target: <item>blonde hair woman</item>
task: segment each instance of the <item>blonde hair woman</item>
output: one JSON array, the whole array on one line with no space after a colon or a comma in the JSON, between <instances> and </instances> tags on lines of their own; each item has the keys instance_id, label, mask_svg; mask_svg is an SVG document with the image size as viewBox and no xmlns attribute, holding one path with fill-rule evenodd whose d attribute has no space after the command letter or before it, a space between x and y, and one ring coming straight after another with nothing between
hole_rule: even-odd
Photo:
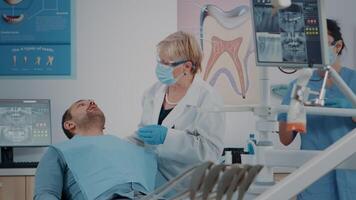
<instances>
[{"instance_id":1,"label":"blonde hair woman","mask_svg":"<svg viewBox=\"0 0 356 200\"><path fill-rule=\"evenodd\" d=\"M143 112L138 131L138 137L142 139L146 145L152 145L156 151L158 156L159 170L164 179L168 180L182 172L188 167L206 161L216 161L221 155L223 148L223 138L225 130L225 117L224 113L214 112L205 112L202 110L219 110L223 105L222 99L213 89L210 85L201 79L198 72L201 71L202 52L198 43L192 35L186 32L178 31L168 36L157 45L157 58L156 75L159 81L146 91L143 98Z\"/></svg>"}]
</instances>

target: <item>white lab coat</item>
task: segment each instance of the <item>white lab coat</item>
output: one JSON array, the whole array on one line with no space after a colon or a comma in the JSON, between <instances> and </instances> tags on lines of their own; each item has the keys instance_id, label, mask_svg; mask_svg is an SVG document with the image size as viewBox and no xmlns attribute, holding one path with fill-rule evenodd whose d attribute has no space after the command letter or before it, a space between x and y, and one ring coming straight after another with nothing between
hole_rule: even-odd
<instances>
[{"instance_id":1,"label":"white lab coat","mask_svg":"<svg viewBox=\"0 0 356 200\"><path fill-rule=\"evenodd\" d=\"M169 129L168 130L164 143L155 147L158 157L159 170L165 178L169 180L182 172L189 167L205 161L216 161L221 156L223 149L223 138L225 131L225 114L222 112L204 112L200 109L218 110L223 107L223 100L213 89L209 84L202 80L197 74L186 94L164 120L161 124ZM143 113L139 127L151 124L157 124L167 86L158 82L146 91L143 98Z\"/></svg>"}]
</instances>

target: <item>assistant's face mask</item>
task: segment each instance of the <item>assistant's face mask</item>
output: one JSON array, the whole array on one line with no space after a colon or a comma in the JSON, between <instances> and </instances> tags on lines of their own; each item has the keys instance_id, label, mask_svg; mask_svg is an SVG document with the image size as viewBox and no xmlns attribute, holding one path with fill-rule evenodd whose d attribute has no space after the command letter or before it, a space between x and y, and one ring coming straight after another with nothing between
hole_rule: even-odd
<instances>
[{"instance_id":1,"label":"assistant's face mask","mask_svg":"<svg viewBox=\"0 0 356 200\"><path fill-rule=\"evenodd\" d=\"M176 78L174 78L173 73L174 67L178 67L177 66L186 62L188 61L180 61L169 65L165 65L161 63L158 60L156 68L156 75L159 81L164 84L168 85L172 85L176 83L183 75L183 73Z\"/></svg>"},{"instance_id":2,"label":"assistant's face mask","mask_svg":"<svg viewBox=\"0 0 356 200\"><path fill-rule=\"evenodd\" d=\"M334 50L334 46L329 46L328 49L328 55L329 53L328 58L329 59L328 62L329 65L333 65L336 61L337 55L335 54L333 48Z\"/></svg>"}]
</instances>

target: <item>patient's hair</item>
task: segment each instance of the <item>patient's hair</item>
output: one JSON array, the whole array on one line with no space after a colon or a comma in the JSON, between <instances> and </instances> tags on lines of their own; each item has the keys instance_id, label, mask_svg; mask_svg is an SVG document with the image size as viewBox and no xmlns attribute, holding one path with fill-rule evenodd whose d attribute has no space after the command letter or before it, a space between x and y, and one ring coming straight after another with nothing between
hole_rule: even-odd
<instances>
[{"instance_id":1,"label":"patient's hair","mask_svg":"<svg viewBox=\"0 0 356 200\"><path fill-rule=\"evenodd\" d=\"M64 113L62 117L62 128L66 136L70 139L74 136L73 133L72 133L64 127L64 123L67 121L72 119L72 115L71 114L70 109L71 108L67 109Z\"/></svg>"}]
</instances>

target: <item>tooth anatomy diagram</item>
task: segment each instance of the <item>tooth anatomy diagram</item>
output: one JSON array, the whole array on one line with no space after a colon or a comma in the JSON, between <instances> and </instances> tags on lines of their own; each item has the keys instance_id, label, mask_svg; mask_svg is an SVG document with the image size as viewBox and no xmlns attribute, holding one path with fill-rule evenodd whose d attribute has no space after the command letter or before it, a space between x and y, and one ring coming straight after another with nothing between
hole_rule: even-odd
<instances>
[{"instance_id":1,"label":"tooth anatomy diagram","mask_svg":"<svg viewBox=\"0 0 356 200\"><path fill-rule=\"evenodd\" d=\"M231 83L232 87L234 88L235 92L239 94L244 98L246 97L246 90L242 66L240 61L238 57L238 53L242 40L242 38L238 38L232 41L225 41L220 39L213 35L212 40L212 49L207 66L206 65L206 70L204 74L204 80L207 80L210 72L216 61L220 56L221 54L225 52L229 54L229 55L232 59L236 68L240 84L241 89L240 93L236 87L236 83ZM218 74L217 72L215 76L213 76L213 80L217 79ZM228 75L230 73L228 72L224 72ZM228 79L231 81L233 80Z\"/></svg>"},{"instance_id":2,"label":"tooth anatomy diagram","mask_svg":"<svg viewBox=\"0 0 356 200\"><path fill-rule=\"evenodd\" d=\"M253 56L255 52L253 43L251 17L250 16L250 7L243 1L235 1L231 3L216 1L219 6L210 4L206 5L201 5L199 15L200 18L198 27L201 47L202 47L204 56L202 64L203 68L203 79L216 88L223 95L225 104L251 104L258 103L259 99L258 94L259 87L257 83L258 73ZM224 9L220 9L221 5Z\"/></svg>"}]
</instances>

